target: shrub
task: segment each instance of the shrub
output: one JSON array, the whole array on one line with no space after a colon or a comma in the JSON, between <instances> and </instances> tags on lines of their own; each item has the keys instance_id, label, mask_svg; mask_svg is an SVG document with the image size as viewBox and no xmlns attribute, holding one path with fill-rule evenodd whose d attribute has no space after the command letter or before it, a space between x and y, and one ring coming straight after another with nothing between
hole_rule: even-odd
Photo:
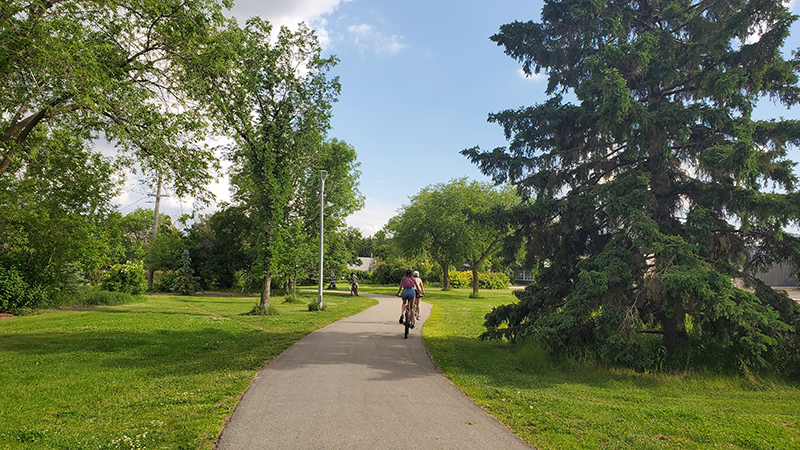
<instances>
[{"instance_id":1,"label":"shrub","mask_svg":"<svg viewBox=\"0 0 800 450\"><path fill-rule=\"evenodd\" d=\"M107 291L118 292L124 292L129 294L136 295L143 293L147 289L146 276L142 261L129 261L124 264L116 264L111 267L101 281L101 287Z\"/></svg>"},{"instance_id":2,"label":"shrub","mask_svg":"<svg viewBox=\"0 0 800 450\"><path fill-rule=\"evenodd\" d=\"M479 287L482 289L508 289L510 282L509 277L505 273L499 272L491 272L489 273L479 273Z\"/></svg>"},{"instance_id":3,"label":"shrub","mask_svg":"<svg viewBox=\"0 0 800 450\"><path fill-rule=\"evenodd\" d=\"M478 277L479 289L507 289L509 285L509 279L506 274L499 272L479 272ZM468 288L472 286L472 271L449 271L451 288Z\"/></svg>"},{"instance_id":4,"label":"shrub","mask_svg":"<svg viewBox=\"0 0 800 450\"><path fill-rule=\"evenodd\" d=\"M86 286L79 291L74 304L92 306L101 306L99 305L110 306L131 303L141 300L141 298L125 292L112 292L104 290L97 286Z\"/></svg>"},{"instance_id":5,"label":"shrub","mask_svg":"<svg viewBox=\"0 0 800 450\"><path fill-rule=\"evenodd\" d=\"M378 261L375 265L373 271L373 277L375 282L382 285L388 285L399 284L406 269L405 265L401 261Z\"/></svg>"},{"instance_id":6,"label":"shrub","mask_svg":"<svg viewBox=\"0 0 800 450\"><path fill-rule=\"evenodd\" d=\"M391 259L384 261L379 260L374 267L371 277L372 282L383 285L390 285L399 284L407 269L418 270L423 281L426 285L434 283L441 282L441 276L438 267L425 260L417 260L409 261L402 259Z\"/></svg>"},{"instance_id":7,"label":"shrub","mask_svg":"<svg viewBox=\"0 0 800 450\"><path fill-rule=\"evenodd\" d=\"M89 283L89 280L83 276L78 265L73 263L74 264L67 264L62 273L62 279L60 291L68 295L76 295L80 292L81 288Z\"/></svg>"},{"instance_id":8,"label":"shrub","mask_svg":"<svg viewBox=\"0 0 800 450\"><path fill-rule=\"evenodd\" d=\"M279 311L278 311L277 307L271 304L268 306L266 310L262 309L259 302L256 302L252 309L245 315L258 316L275 316L279 315Z\"/></svg>"},{"instance_id":9,"label":"shrub","mask_svg":"<svg viewBox=\"0 0 800 450\"><path fill-rule=\"evenodd\" d=\"M471 286L472 274L471 272L459 271L454 271L449 271L450 285L453 288L460 288L467 287Z\"/></svg>"},{"instance_id":10,"label":"shrub","mask_svg":"<svg viewBox=\"0 0 800 450\"><path fill-rule=\"evenodd\" d=\"M308 303L308 310L311 312L322 311L326 311L328 307L324 303L321 308L316 298Z\"/></svg>"},{"instance_id":11,"label":"shrub","mask_svg":"<svg viewBox=\"0 0 800 450\"><path fill-rule=\"evenodd\" d=\"M158 270L160 271L154 271L153 278L153 292L172 292L172 288L177 278L177 272L169 270L164 271Z\"/></svg>"},{"instance_id":12,"label":"shrub","mask_svg":"<svg viewBox=\"0 0 800 450\"><path fill-rule=\"evenodd\" d=\"M347 281L349 284L349 277L350 273L355 273L358 278L359 283L375 283L374 278L374 272L368 271L352 270L347 273Z\"/></svg>"},{"instance_id":13,"label":"shrub","mask_svg":"<svg viewBox=\"0 0 800 450\"><path fill-rule=\"evenodd\" d=\"M13 268L5 268L0 265L0 311L17 312L24 309L31 308L35 308L47 301L48 297L47 293L42 287L29 285L19 271Z\"/></svg>"}]
</instances>

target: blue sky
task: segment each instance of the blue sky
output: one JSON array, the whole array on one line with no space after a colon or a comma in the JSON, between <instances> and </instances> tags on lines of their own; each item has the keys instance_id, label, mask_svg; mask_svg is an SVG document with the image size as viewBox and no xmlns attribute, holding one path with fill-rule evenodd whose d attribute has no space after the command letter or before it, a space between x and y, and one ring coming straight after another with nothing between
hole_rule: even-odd
<instances>
[{"instance_id":1,"label":"blue sky","mask_svg":"<svg viewBox=\"0 0 800 450\"><path fill-rule=\"evenodd\" d=\"M488 39L505 23L539 19L542 1L483 0L450 1L434 0L238 0L231 13L243 23L247 17L258 15L276 25L294 26L302 20L316 30L321 39L325 53L335 55L341 60L331 75L340 76L343 92L334 107L330 136L346 141L356 149L361 167L360 190L366 198L366 207L349 218L347 222L368 237L381 229L408 199L426 186L464 176L481 181L489 181L458 152L477 145L486 150L506 144L501 127L487 122L488 113L544 102L545 77L525 78L518 64ZM169 198L163 204L163 212L175 218L192 211L192 201ZM760 113L765 117L783 116L797 118L798 114L766 103ZM224 180L211 188L221 201L229 198ZM123 213L133 211L132 199L141 198L128 191ZM800 47L799 38L793 37L787 48ZM793 151L793 160L800 161L800 153Z\"/></svg>"},{"instance_id":2,"label":"blue sky","mask_svg":"<svg viewBox=\"0 0 800 450\"><path fill-rule=\"evenodd\" d=\"M516 64L488 39L502 24L515 20L538 19L541 2L508 1L366 0L295 0L291 2L264 2L256 0L240 0L232 11L239 18L258 14L274 23L291 25L303 19L319 32L326 53L334 54L341 60L332 74L340 77L343 92L334 107L330 136L346 141L356 149L362 170L360 191L366 196L366 207L348 219L349 224L369 236L381 229L398 208L425 186L465 176L475 179L488 180L458 152L476 145L490 149L504 144L502 128L486 122L489 112L531 104L543 98L544 82L523 77Z\"/></svg>"}]
</instances>

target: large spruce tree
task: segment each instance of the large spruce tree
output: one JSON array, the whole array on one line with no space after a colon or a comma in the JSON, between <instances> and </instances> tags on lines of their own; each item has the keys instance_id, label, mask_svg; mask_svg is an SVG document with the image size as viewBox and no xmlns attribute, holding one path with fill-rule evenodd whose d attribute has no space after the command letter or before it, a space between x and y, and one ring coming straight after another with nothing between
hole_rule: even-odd
<instances>
[{"instance_id":1,"label":"large spruce tree","mask_svg":"<svg viewBox=\"0 0 800 450\"><path fill-rule=\"evenodd\" d=\"M800 240L791 231L800 217L800 202L793 162L787 159L787 148L800 143L800 123L793 120L754 120L753 109L765 97L789 107L798 103L800 60L783 56L782 47L796 18L781 1L698 1L694 0L614 1L565 0L544 2L540 23L510 23L492 38L529 73L547 73L549 98L544 104L492 114L489 120L503 126L510 146L483 153L478 147L462 152L497 182L511 182L536 202L525 212L530 231L528 256L543 264L538 279L520 295L520 303L497 308L487 315L485 338L534 338L554 354L577 354L637 367L651 367L658 362L717 361L753 367L788 363L797 353L798 305L758 281L753 274L776 262L789 261L796 269L800 264ZM741 289L734 280L742 280L756 289Z\"/></svg>"}]
</instances>

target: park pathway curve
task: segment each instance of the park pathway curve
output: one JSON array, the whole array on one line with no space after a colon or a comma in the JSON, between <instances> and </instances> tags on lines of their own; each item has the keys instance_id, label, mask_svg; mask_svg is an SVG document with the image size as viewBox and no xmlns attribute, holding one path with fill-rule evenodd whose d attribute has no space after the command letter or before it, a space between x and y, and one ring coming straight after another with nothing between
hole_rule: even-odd
<instances>
[{"instance_id":1,"label":"park pathway curve","mask_svg":"<svg viewBox=\"0 0 800 450\"><path fill-rule=\"evenodd\" d=\"M424 347L421 336L421 326L430 314L431 304L422 304L422 319L405 340L402 335L403 327L398 324L400 300L395 297L368 294L380 304L339 321L306 336L269 363L256 377L237 406L218 443L217 450L302 449L531 449L528 445L467 397L437 370Z\"/></svg>"}]
</instances>

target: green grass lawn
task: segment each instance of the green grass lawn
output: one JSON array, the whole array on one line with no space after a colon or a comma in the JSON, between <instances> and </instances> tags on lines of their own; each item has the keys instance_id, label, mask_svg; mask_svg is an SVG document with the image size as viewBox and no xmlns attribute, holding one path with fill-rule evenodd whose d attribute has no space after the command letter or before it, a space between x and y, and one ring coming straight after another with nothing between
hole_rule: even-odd
<instances>
[{"instance_id":1,"label":"green grass lawn","mask_svg":"<svg viewBox=\"0 0 800 450\"><path fill-rule=\"evenodd\" d=\"M188 449L211 448L225 420L259 368L304 335L338 319L356 313L375 302L365 297L348 297L346 284L339 294L325 294L326 312L309 313L307 303L317 295L305 292L298 303L284 303L282 298L272 299L279 312L278 316L246 316L256 302L256 297L150 296L143 302L124 306L54 311L0 320L0 449ZM484 314L494 306L514 300L509 291L481 291L483 298L470 300L467 288L445 292L430 287L425 299L435 306L423 330L425 342L436 364L455 384L538 449L604 448L625 449L669 448L800 449L800 384L767 379L707 374L642 374L624 370L554 364L533 347L516 348L504 343L478 341ZM398 288L362 286L363 291L393 295Z\"/></svg>"},{"instance_id":2,"label":"green grass lawn","mask_svg":"<svg viewBox=\"0 0 800 450\"><path fill-rule=\"evenodd\" d=\"M364 309L375 302L367 298L333 294L325 295L327 311L310 313L306 304L317 294L303 294L297 303L285 303L283 298L272 299L280 314L273 316L245 316L257 301L256 297L148 296L144 302L124 306L71 310L47 311L35 315L0 319L0 449L188 449L211 448L224 422L258 370L297 340L314 330Z\"/></svg>"},{"instance_id":3,"label":"green grass lawn","mask_svg":"<svg viewBox=\"0 0 800 450\"><path fill-rule=\"evenodd\" d=\"M515 301L509 291L481 291L482 299L468 299L470 290L463 289L444 292L435 288L426 290L425 300L433 304L433 314L422 329L425 343L435 362L447 377L516 433L538 449L712 449L800 449L800 384L776 380L707 374L644 374L626 370L551 364L543 353L532 347L516 348L505 343L479 341L476 337L483 331L483 317L493 306Z\"/></svg>"}]
</instances>

